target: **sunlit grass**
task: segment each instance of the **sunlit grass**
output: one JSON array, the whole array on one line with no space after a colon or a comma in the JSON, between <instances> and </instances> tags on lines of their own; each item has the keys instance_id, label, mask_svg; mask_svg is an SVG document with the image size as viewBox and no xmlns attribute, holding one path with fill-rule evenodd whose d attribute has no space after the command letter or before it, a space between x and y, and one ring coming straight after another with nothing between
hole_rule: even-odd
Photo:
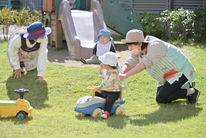
<instances>
[{"instance_id":1,"label":"sunlit grass","mask_svg":"<svg viewBox=\"0 0 206 138\"><path fill-rule=\"evenodd\" d=\"M197 70L199 76L196 81L196 87L201 90L201 95L199 99L199 104L195 105L190 105L186 104L185 100L179 100L171 104L159 105L155 102L156 86L156 81L149 76L145 71L128 79L129 88L123 92L126 102L123 106L126 110L126 116L119 116L113 115L110 119L105 120L98 118L86 117L82 117L73 110L78 99L83 96L89 95L89 92L84 89L88 86L97 86L100 82L97 72L98 68L96 67L65 67L65 66L53 63L49 63L45 77L47 79L47 83L39 83L35 82L37 72L33 71L26 74L19 80L12 78L12 71L9 65L6 53L1 52L0 57L0 100L18 99L18 95L13 92L13 90L21 87L30 89L30 92L24 96L31 104L33 106L32 119L20 121L14 118L10 119L0 119L0 137L82 137L179 137L205 137L206 135L205 129L206 125L205 117L206 111L206 87L205 83L206 77L206 46L200 45L194 47L188 46L184 46L195 55L191 60ZM0 41L0 51L2 51L6 48L7 42Z\"/></svg>"}]
</instances>

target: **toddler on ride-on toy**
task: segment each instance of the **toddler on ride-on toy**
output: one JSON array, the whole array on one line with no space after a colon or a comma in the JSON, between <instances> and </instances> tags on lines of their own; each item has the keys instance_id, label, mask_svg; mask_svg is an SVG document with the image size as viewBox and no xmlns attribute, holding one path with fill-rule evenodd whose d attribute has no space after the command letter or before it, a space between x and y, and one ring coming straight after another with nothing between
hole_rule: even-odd
<instances>
[{"instance_id":1,"label":"toddler on ride-on toy","mask_svg":"<svg viewBox=\"0 0 206 138\"><path fill-rule=\"evenodd\" d=\"M96 87L88 87L87 89L92 91L93 92L93 96L86 96L79 99L75 108L75 111L85 114L91 114L95 117L100 116L103 118L109 118L110 114L116 113L117 114L124 114L124 112L125 112L123 108L120 108L120 105L125 103L125 99L119 99L117 98L121 98L121 89L119 76L118 63L118 58L116 54L112 52L108 52L98 58L101 62L100 66L99 73L102 79L102 84L99 86L95 88ZM102 115L101 109L103 108L104 112ZM94 95L94 91L95 93L95 98ZM103 99L104 97L106 101Z\"/></svg>"}]
</instances>

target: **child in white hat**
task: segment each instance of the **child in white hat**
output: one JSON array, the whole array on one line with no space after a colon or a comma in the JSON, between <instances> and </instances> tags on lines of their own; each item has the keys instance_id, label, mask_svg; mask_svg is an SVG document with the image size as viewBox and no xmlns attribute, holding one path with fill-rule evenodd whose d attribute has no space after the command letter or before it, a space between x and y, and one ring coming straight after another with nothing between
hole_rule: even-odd
<instances>
[{"instance_id":1,"label":"child in white hat","mask_svg":"<svg viewBox=\"0 0 206 138\"><path fill-rule=\"evenodd\" d=\"M106 102L104 112L101 116L103 118L109 118L113 105L115 102L120 96L120 83L118 67L118 58L116 54L112 52L108 52L98 58L101 62L99 72L102 79L102 83L101 85L97 87L97 91L95 92L95 96L106 98Z\"/></svg>"}]
</instances>

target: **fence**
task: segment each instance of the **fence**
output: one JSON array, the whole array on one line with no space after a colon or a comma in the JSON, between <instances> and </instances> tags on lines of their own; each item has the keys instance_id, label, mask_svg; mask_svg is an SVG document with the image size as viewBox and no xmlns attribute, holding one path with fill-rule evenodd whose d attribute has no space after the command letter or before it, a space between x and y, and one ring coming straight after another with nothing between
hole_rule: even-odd
<instances>
[{"instance_id":1,"label":"fence","mask_svg":"<svg viewBox=\"0 0 206 138\"><path fill-rule=\"evenodd\" d=\"M131 4L131 5L137 13L151 12L158 13L167 9L179 9L177 8L190 9L200 7L205 7L206 0L116 0L117 1L123 1Z\"/></svg>"}]
</instances>

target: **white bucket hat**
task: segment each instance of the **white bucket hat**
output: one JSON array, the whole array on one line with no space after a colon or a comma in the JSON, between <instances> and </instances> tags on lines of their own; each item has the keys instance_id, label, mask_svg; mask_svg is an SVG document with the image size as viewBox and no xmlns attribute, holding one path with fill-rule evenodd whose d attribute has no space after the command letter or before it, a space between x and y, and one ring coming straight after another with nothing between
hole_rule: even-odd
<instances>
[{"instance_id":1,"label":"white bucket hat","mask_svg":"<svg viewBox=\"0 0 206 138\"><path fill-rule=\"evenodd\" d=\"M104 64L109 65L115 67L117 66L118 62L118 58L116 54L112 52L108 52L106 53L102 56L99 56L99 60Z\"/></svg>"}]
</instances>

